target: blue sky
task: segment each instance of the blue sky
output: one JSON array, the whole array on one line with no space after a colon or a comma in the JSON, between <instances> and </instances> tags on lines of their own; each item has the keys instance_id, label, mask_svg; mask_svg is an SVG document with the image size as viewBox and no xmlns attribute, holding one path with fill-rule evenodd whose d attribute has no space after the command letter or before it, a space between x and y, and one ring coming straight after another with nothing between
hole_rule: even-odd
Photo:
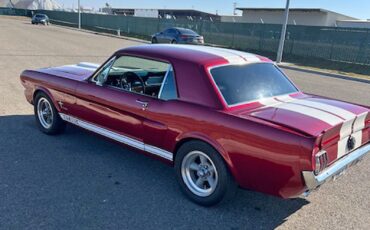
<instances>
[{"instance_id":1,"label":"blue sky","mask_svg":"<svg viewBox=\"0 0 370 230\"><path fill-rule=\"evenodd\" d=\"M114 7L141 8L172 8L189 9L193 8L199 10L214 13L218 10L219 14L232 14L233 8L233 2L236 2L239 7L285 7L285 0L170 0L172 1L166 0L81 0L81 5L89 7L100 8L107 2ZM370 19L370 0L291 0L291 7L323 8L341 13L358 18L365 19ZM55 0L67 8L71 8L73 3L76 8L77 4L77 0Z\"/></svg>"}]
</instances>

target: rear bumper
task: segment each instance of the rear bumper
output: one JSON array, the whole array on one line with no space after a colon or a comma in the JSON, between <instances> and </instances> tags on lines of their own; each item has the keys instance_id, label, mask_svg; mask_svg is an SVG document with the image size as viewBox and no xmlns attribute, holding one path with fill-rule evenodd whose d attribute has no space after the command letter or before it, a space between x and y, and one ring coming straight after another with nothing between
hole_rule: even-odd
<instances>
[{"instance_id":1,"label":"rear bumper","mask_svg":"<svg viewBox=\"0 0 370 230\"><path fill-rule=\"evenodd\" d=\"M198 45L204 45L204 42L196 41L181 40L177 43L181 44L185 44Z\"/></svg>"},{"instance_id":2,"label":"rear bumper","mask_svg":"<svg viewBox=\"0 0 370 230\"><path fill-rule=\"evenodd\" d=\"M346 169L360 160L367 154L370 152L370 143L367 144L355 150L346 156L342 158L333 164L333 165L326 169L318 175L315 175L313 171L303 171L302 174L306 185L308 190L307 192L311 191L318 187L325 182L332 179L337 175L341 173Z\"/></svg>"}]
</instances>

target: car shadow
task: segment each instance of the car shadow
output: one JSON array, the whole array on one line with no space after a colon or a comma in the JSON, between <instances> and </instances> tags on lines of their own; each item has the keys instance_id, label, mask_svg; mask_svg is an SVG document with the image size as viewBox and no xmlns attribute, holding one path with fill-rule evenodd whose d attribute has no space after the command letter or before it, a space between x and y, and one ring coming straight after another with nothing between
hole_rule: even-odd
<instances>
[{"instance_id":1,"label":"car shadow","mask_svg":"<svg viewBox=\"0 0 370 230\"><path fill-rule=\"evenodd\" d=\"M38 131L33 115L10 115L0 117L0 196L3 200L0 210L6 217L1 221L4 228L30 228L44 226L69 229L94 228L137 229L191 229L273 229L285 222L287 218L308 203L304 198L285 200L250 191L239 190L235 199L219 206L206 208L197 205L189 201L181 194L171 167L121 146L69 125L63 135L49 136Z\"/></svg>"}]
</instances>

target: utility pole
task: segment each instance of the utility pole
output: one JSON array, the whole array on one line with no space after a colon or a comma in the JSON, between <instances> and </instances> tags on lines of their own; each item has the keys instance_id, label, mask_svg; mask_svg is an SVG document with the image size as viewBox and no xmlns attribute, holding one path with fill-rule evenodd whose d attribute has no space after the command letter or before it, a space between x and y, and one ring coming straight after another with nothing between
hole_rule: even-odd
<instances>
[{"instance_id":1,"label":"utility pole","mask_svg":"<svg viewBox=\"0 0 370 230\"><path fill-rule=\"evenodd\" d=\"M285 13L284 24L283 22L282 28L280 40L277 56L276 62L279 63L282 61L285 40L287 27L289 16L289 10L290 0L287 0L286 4Z\"/></svg>"},{"instance_id":2,"label":"utility pole","mask_svg":"<svg viewBox=\"0 0 370 230\"><path fill-rule=\"evenodd\" d=\"M81 15L80 4L80 0L78 0L78 29L81 29Z\"/></svg>"}]
</instances>

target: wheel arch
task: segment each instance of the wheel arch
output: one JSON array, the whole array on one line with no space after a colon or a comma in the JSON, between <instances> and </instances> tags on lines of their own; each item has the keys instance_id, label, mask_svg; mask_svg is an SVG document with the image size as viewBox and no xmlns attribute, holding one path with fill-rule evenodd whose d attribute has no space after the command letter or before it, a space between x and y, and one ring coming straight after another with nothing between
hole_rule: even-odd
<instances>
[{"instance_id":1,"label":"wheel arch","mask_svg":"<svg viewBox=\"0 0 370 230\"><path fill-rule=\"evenodd\" d=\"M199 141L203 142L207 144L218 152L221 156L225 162L227 167L230 171L234 178L237 179L237 174L234 166L229 155L225 149L216 141L212 140L212 139L201 134L187 134L177 140L176 143L173 153L173 159L175 159L178 151L181 146L188 142L193 141Z\"/></svg>"},{"instance_id":2,"label":"wheel arch","mask_svg":"<svg viewBox=\"0 0 370 230\"><path fill-rule=\"evenodd\" d=\"M35 89L33 93L32 100L32 104L36 103L35 102L35 97L38 95L36 94L42 93L46 94L51 100L54 106L59 113L61 111L58 104L48 89L45 88L40 86L36 86L38 87L35 87Z\"/></svg>"}]
</instances>

